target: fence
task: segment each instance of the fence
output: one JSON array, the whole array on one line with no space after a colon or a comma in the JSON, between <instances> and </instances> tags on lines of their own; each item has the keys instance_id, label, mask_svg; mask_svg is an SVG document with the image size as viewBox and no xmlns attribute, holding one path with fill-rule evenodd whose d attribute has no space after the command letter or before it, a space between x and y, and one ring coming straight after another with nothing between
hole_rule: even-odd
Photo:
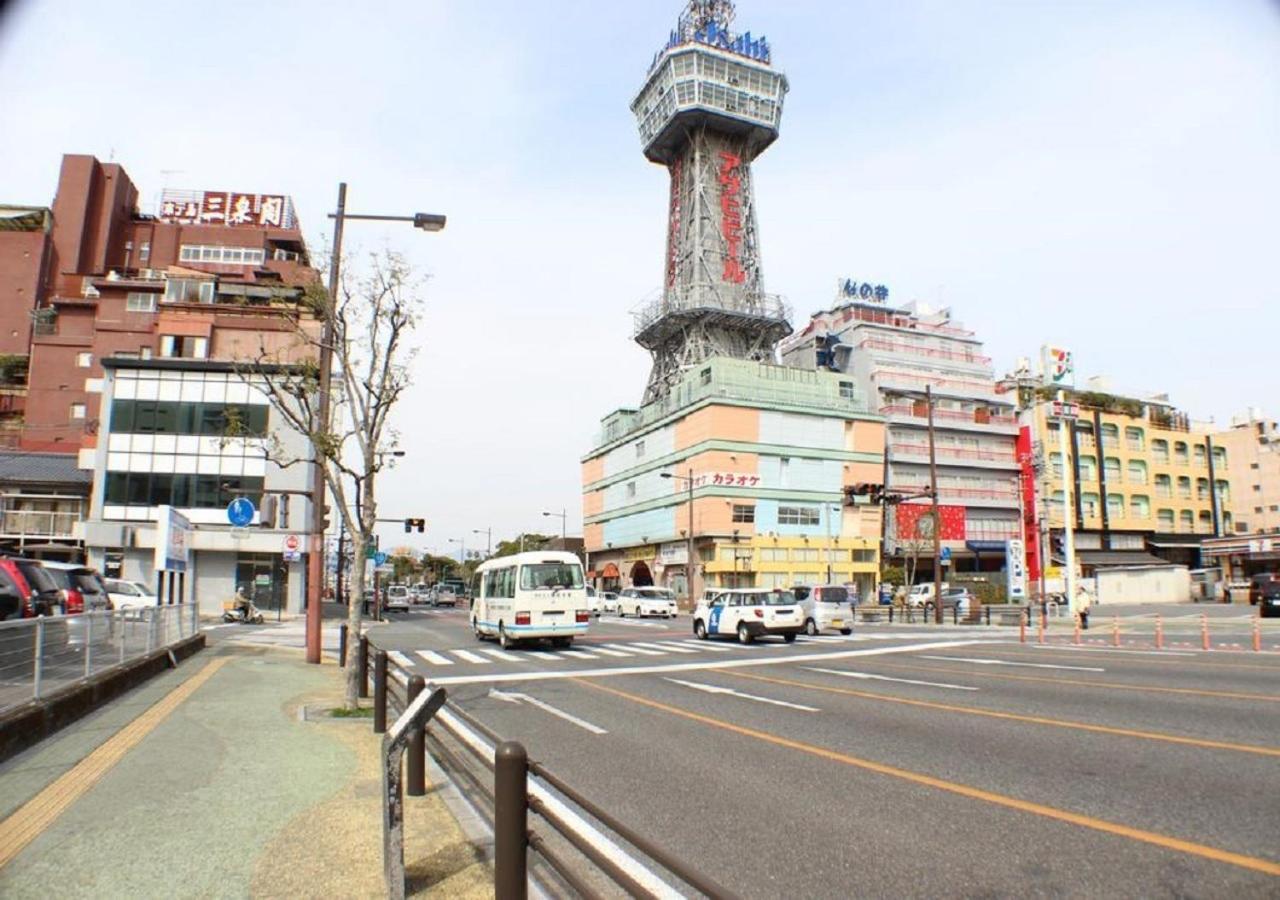
<instances>
[{"instance_id":1,"label":"fence","mask_svg":"<svg viewBox=\"0 0 1280 900\"><path fill-rule=\"evenodd\" d=\"M554 883L550 894L572 891L583 897L616 896L621 888L628 896L670 898L687 896L687 888L707 897L733 897L731 892L625 825L528 755L521 743L506 741L445 698L443 688L433 688L419 675L410 675L392 663L386 651L373 649L362 635L353 663L361 668L361 696L368 696L369 668L373 669L374 733L384 733L384 859L389 897L404 897L402 786L411 797L426 794L425 765L428 746L434 759L494 824L495 895L503 900L527 897L529 850L547 867L541 879ZM400 715L388 733L388 711ZM530 817L546 826L542 831L530 827Z\"/></svg>"},{"instance_id":2,"label":"fence","mask_svg":"<svg viewBox=\"0 0 1280 900\"><path fill-rule=\"evenodd\" d=\"M123 610L94 612L68 616L51 616L0 622L0 712L33 699L39 699L64 686L167 647L199 631L197 607L194 603Z\"/></svg>"}]
</instances>

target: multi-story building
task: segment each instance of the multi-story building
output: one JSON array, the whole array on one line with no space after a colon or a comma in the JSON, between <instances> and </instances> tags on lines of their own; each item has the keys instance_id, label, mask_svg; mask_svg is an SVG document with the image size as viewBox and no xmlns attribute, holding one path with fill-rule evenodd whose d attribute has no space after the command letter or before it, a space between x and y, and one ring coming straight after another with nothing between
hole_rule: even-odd
<instances>
[{"instance_id":1,"label":"multi-story building","mask_svg":"<svg viewBox=\"0 0 1280 900\"><path fill-rule=\"evenodd\" d=\"M1054 412L1055 387L1022 387L1022 418L1032 431L1034 455L1041 463L1036 488L1043 533L1053 549L1050 555L1060 562L1059 544L1066 506L1065 470L1070 465L1072 486L1071 509L1075 546L1083 569L1118 565L1169 562L1201 567L1200 545L1205 538L1231 531L1233 519L1229 506L1233 487L1228 481L1229 453L1201 426L1170 404L1167 397L1133 398L1106 392L1096 379L1087 390L1062 387L1066 403L1074 404L1078 414L1067 434L1067 454L1061 453L1061 421Z\"/></svg>"},{"instance_id":2,"label":"multi-story building","mask_svg":"<svg viewBox=\"0 0 1280 900\"><path fill-rule=\"evenodd\" d=\"M0 548L7 552L51 559L68 560L79 557L80 549L77 527L87 513L92 474L79 468L76 457L66 454L13 451L0 451Z\"/></svg>"},{"instance_id":3,"label":"multi-story building","mask_svg":"<svg viewBox=\"0 0 1280 900\"><path fill-rule=\"evenodd\" d=\"M1016 439L1018 430L1011 400L997 391L991 363L975 333L953 319L950 309L932 310L920 305L890 306L886 289L842 281L835 306L813 315L807 326L781 343L782 359L789 366L842 373L887 419L884 472L873 481L884 483L887 491L918 495L930 486L927 388L932 395L941 545L957 571L1002 569L1007 540L1019 537L1019 499ZM885 555L893 559L914 561L921 572L931 570L933 553L932 533L920 525L932 501L918 498L894 506L885 523Z\"/></svg>"},{"instance_id":4,"label":"multi-story building","mask_svg":"<svg viewBox=\"0 0 1280 900\"><path fill-rule=\"evenodd\" d=\"M879 479L883 466L883 419L871 412L851 381L839 375L716 356L685 374L664 399L606 416L600 441L582 460L586 545L592 578L604 589L656 583L697 598L706 588L741 586L781 587L830 581L857 584L864 597L873 591L879 572L880 510L870 504L844 506L844 488Z\"/></svg>"},{"instance_id":5,"label":"multi-story building","mask_svg":"<svg viewBox=\"0 0 1280 900\"><path fill-rule=\"evenodd\" d=\"M1230 428L1216 431L1211 436L1214 446L1223 450L1226 458L1225 476L1229 484L1229 493L1224 503L1232 528L1223 530L1243 534L1280 533L1280 428L1275 420L1266 419L1258 409L1251 409L1244 414L1233 417Z\"/></svg>"},{"instance_id":6,"label":"multi-story building","mask_svg":"<svg viewBox=\"0 0 1280 900\"><path fill-rule=\"evenodd\" d=\"M99 394L106 358L231 359L266 351L281 361L315 352L297 337L297 323L319 329L301 301L304 286L316 279L288 196L219 192L166 191L153 215L139 212L138 191L121 165L82 155L66 155L63 161L52 210L0 208L0 241L0 348L16 357L28 356L26 401L0 399L0 420L8 407L24 406L21 445L26 449L72 452L92 445L100 425Z\"/></svg>"},{"instance_id":7,"label":"multi-story building","mask_svg":"<svg viewBox=\"0 0 1280 900\"><path fill-rule=\"evenodd\" d=\"M279 367L268 367L251 377L233 363L190 359L135 360L109 357L103 361L102 420L97 446L91 451L94 477L89 514L81 529L90 564L129 579L155 584L159 506L172 506L192 525L186 588L205 614L214 614L242 588L264 610L301 611L304 594L305 566L301 560L311 511L306 492L310 466L280 466L279 461L311 459L311 443L285 425L253 379L281 374ZM236 497L247 497L261 511L264 495L276 495L278 519L263 526L260 511L253 526L237 529L228 522L227 506Z\"/></svg>"}]
</instances>

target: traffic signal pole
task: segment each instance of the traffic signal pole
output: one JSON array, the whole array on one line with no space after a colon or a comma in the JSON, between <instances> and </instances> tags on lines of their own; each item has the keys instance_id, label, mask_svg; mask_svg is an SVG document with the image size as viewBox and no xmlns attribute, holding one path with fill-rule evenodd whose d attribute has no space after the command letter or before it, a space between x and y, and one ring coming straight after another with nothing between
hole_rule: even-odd
<instances>
[{"instance_id":1,"label":"traffic signal pole","mask_svg":"<svg viewBox=\"0 0 1280 900\"><path fill-rule=\"evenodd\" d=\"M941 597L942 570L941 549L941 525L938 506L938 487L936 459L934 416L934 406L931 385L926 385L925 392L926 397L930 470L930 489L932 505L933 530L935 623L939 625L943 624L943 613Z\"/></svg>"}]
</instances>

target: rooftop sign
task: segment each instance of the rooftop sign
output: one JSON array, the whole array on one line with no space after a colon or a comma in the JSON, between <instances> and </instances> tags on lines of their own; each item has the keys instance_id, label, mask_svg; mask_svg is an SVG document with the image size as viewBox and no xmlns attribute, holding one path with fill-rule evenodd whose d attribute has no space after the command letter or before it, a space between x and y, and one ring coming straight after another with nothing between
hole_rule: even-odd
<instances>
[{"instance_id":1,"label":"rooftop sign","mask_svg":"<svg viewBox=\"0 0 1280 900\"><path fill-rule=\"evenodd\" d=\"M865 301L882 303L886 302L890 292L887 287L881 284L874 286L868 283L860 283L848 278L838 281L838 292L841 297Z\"/></svg>"},{"instance_id":2,"label":"rooftop sign","mask_svg":"<svg viewBox=\"0 0 1280 900\"><path fill-rule=\"evenodd\" d=\"M162 194L158 219L177 224L223 225L233 227L266 227L289 228L295 227L292 201L288 196L217 191L188 191L166 190Z\"/></svg>"}]
</instances>

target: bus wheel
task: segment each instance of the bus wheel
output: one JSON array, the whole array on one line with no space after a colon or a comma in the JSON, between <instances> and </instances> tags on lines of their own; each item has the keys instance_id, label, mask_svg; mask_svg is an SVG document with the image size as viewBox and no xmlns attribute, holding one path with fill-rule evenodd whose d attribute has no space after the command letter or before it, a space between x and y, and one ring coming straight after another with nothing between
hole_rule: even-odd
<instances>
[{"instance_id":1,"label":"bus wheel","mask_svg":"<svg viewBox=\"0 0 1280 900\"><path fill-rule=\"evenodd\" d=\"M566 649L570 647L572 642L572 638L562 637L553 638L553 646L559 649Z\"/></svg>"},{"instance_id":2,"label":"bus wheel","mask_svg":"<svg viewBox=\"0 0 1280 900\"><path fill-rule=\"evenodd\" d=\"M506 631L504 624L500 623L499 628L499 636L498 636L500 647L503 649L510 649L514 643Z\"/></svg>"}]
</instances>

